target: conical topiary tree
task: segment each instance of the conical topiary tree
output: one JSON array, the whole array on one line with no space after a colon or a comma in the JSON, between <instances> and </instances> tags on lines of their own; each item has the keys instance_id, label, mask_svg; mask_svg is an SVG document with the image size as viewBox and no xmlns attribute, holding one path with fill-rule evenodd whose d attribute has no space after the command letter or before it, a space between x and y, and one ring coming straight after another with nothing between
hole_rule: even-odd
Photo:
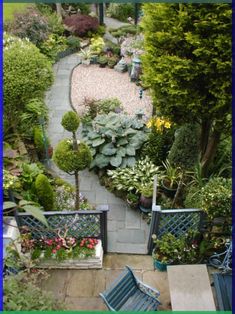
<instances>
[{"instance_id":1,"label":"conical topiary tree","mask_svg":"<svg viewBox=\"0 0 235 314\"><path fill-rule=\"evenodd\" d=\"M79 171L83 170L91 164L92 156L89 147L84 143L77 140L76 133L80 123L80 119L77 113L73 111L68 111L70 112L65 113L62 119L62 125L65 129L73 134L73 139L64 139L60 141L54 151L53 156L53 160L58 167L62 170L71 175L75 175L76 196L75 209L79 211Z\"/></svg>"}]
</instances>

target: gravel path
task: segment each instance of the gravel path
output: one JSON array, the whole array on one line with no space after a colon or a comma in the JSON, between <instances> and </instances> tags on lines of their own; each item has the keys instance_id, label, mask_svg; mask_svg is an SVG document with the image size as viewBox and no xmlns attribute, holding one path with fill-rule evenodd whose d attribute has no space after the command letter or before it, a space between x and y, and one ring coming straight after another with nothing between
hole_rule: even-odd
<instances>
[{"instance_id":1,"label":"gravel path","mask_svg":"<svg viewBox=\"0 0 235 314\"><path fill-rule=\"evenodd\" d=\"M80 65L74 69L71 84L71 100L73 105L80 115L84 110L83 101L84 103L85 98L100 100L101 99L117 97L123 105L124 111L133 116L138 111L142 109L148 119L151 115L152 109L151 97L145 92L143 92L143 98L139 100L139 92L140 88L135 83L131 82L128 73L120 73L112 69L106 68L101 68L97 65L92 65L88 66L84 65Z\"/></svg>"}]
</instances>

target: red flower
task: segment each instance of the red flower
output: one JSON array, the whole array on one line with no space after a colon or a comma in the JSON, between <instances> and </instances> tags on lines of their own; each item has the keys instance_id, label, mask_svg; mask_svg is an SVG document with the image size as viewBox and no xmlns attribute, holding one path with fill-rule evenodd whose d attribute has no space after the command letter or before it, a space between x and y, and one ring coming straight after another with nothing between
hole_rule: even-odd
<instances>
[{"instance_id":1,"label":"red flower","mask_svg":"<svg viewBox=\"0 0 235 314\"><path fill-rule=\"evenodd\" d=\"M56 248L58 250L62 247L59 245L57 245Z\"/></svg>"}]
</instances>

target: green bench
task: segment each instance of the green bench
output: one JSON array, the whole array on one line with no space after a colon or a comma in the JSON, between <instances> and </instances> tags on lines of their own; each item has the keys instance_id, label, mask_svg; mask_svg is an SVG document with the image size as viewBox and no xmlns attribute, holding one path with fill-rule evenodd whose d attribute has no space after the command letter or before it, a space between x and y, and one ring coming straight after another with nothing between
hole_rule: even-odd
<instances>
[{"instance_id":1,"label":"green bench","mask_svg":"<svg viewBox=\"0 0 235 314\"><path fill-rule=\"evenodd\" d=\"M148 286L140 281L133 273L130 267L126 266L125 269L117 279L113 282L109 288L102 293L100 295L109 309L109 310L114 311L155 311L160 303L157 297L160 295L159 291Z\"/></svg>"}]
</instances>

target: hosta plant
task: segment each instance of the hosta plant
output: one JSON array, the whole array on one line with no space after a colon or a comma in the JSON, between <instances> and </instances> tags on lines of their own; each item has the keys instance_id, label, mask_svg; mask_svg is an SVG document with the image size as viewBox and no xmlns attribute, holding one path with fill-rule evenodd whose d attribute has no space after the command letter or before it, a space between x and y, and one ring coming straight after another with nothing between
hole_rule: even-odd
<instances>
[{"instance_id":1,"label":"hosta plant","mask_svg":"<svg viewBox=\"0 0 235 314\"><path fill-rule=\"evenodd\" d=\"M112 112L106 115L99 115L93 120L92 125L85 125L82 131L83 140L90 146L93 157L93 160L91 164L91 168L97 167L101 169L107 167L119 167L123 168L129 166L133 166L136 161L136 154L146 140L147 136L145 132L145 126L144 122L133 117L130 117L124 114L117 114Z\"/></svg>"},{"instance_id":2,"label":"hosta plant","mask_svg":"<svg viewBox=\"0 0 235 314\"><path fill-rule=\"evenodd\" d=\"M160 174L159 167L155 166L150 160L149 157L147 157L136 162L136 164L132 167L128 167L121 169L112 170L108 170L108 175L112 178L113 182L113 186L118 190L131 191L135 190L136 192L140 193L143 188L149 186L153 184L153 179L155 175Z\"/></svg>"}]
</instances>

